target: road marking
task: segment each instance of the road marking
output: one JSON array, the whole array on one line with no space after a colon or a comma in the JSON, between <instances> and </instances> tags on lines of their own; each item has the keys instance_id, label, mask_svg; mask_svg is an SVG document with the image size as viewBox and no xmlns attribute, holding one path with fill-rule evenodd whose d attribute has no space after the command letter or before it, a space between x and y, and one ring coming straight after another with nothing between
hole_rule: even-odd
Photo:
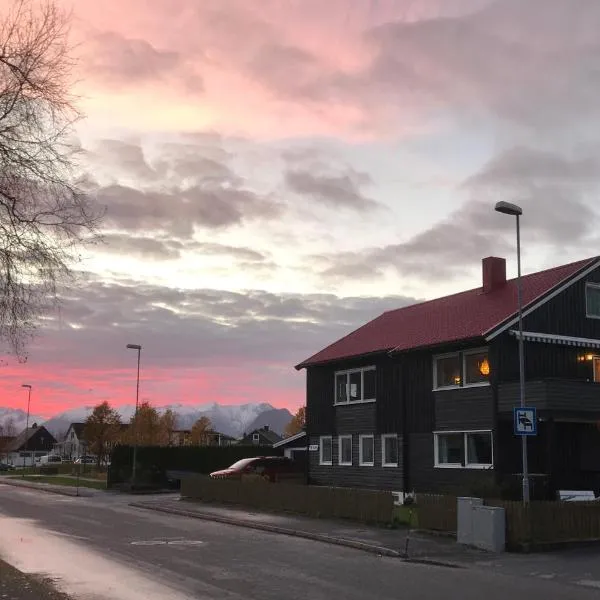
<instances>
[{"instance_id":1,"label":"road marking","mask_svg":"<svg viewBox=\"0 0 600 600\"><path fill-rule=\"evenodd\" d=\"M600 589L600 581L596 580L580 580L576 582L578 585Z\"/></svg>"},{"instance_id":2,"label":"road marking","mask_svg":"<svg viewBox=\"0 0 600 600\"><path fill-rule=\"evenodd\" d=\"M142 540L134 541L130 542L131 545L142 546L155 546L160 545L183 546L199 546L204 544L204 542L200 540L171 539L170 539L165 539L161 540Z\"/></svg>"}]
</instances>

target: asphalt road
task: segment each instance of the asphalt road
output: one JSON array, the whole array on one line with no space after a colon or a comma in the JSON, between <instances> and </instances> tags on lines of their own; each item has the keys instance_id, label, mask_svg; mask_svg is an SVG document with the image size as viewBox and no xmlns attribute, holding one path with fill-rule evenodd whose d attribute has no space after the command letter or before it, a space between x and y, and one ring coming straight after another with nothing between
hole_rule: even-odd
<instances>
[{"instance_id":1,"label":"asphalt road","mask_svg":"<svg viewBox=\"0 0 600 600\"><path fill-rule=\"evenodd\" d=\"M354 600L411 598L419 599L459 598L463 600L505 600L570 598L580 600L599 597L600 591L541 579L509 576L481 568L454 569L405 563L397 559L379 557L351 549L226 525L139 510L127 506L128 497L111 495L89 498L72 498L0 485L0 555L19 566L42 570L68 583L67 576L74 578L70 591L74 595L88 593L93 585L94 598L144 598L148 600L182 597L205 599L315 600L335 598ZM154 593L140 589L144 585ZM131 594L120 594L126 588ZM65 562L72 572L65 571Z\"/></svg>"}]
</instances>

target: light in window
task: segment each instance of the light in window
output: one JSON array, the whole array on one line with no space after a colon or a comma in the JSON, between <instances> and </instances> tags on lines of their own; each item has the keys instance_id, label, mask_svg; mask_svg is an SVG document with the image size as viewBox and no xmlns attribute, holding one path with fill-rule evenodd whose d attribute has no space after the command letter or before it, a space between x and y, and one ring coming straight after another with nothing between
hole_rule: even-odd
<instances>
[{"instance_id":1,"label":"light in window","mask_svg":"<svg viewBox=\"0 0 600 600\"><path fill-rule=\"evenodd\" d=\"M459 355L458 354L446 357L440 357L436 359L436 381L437 387L452 387L460 384L461 378L461 368Z\"/></svg>"},{"instance_id":2,"label":"light in window","mask_svg":"<svg viewBox=\"0 0 600 600\"><path fill-rule=\"evenodd\" d=\"M489 379L490 368L487 351L483 351L481 352L465 354L465 384L487 383Z\"/></svg>"}]
</instances>

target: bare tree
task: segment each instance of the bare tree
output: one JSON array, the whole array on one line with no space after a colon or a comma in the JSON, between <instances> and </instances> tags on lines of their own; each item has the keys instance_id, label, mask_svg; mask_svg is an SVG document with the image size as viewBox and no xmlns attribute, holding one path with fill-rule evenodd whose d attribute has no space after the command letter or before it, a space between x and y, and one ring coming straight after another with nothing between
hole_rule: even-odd
<instances>
[{"instance_id":1,"label":"bare tree","mask_svg":"<svg viewBox=\"0 0 600 600\"><path fill-rule=\"evenodd\" d=\"M53 0L14 0L5 15L0 9L0 337L22 359L27 341L34 332L38 317L58 301L57 284L73 274L71 269L82 243L93 241L101 215L87 194L83 193L76 179L76 150L73 141L73 125L81 117L70 91L74 64L69 43L70 15L62 11Z\"/></svg>"}]
</instances>

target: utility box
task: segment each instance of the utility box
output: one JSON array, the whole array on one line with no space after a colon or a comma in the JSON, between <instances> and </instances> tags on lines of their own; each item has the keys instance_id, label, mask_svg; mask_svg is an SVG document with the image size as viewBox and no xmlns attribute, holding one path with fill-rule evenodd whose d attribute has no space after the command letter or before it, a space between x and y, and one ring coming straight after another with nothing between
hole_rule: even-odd
<instances>
[{"instance_id":1,"label":"utility box","mask_svg":"<svg viewBox=\"0 0 600 600\"><path fill-rule=\"evenodd\" d=\"M473 509L477 506L483 506L483 501L481 498L459 497L457 500L457 543L467 545L473 545L474 541L473 522Z\"/></svg>"},{"instance_id":2,"label":"utility box","mask_svg":"<svg viewBox=\"0 0 600 600\"><path fill-rule=\"evenodd\" d=\"M505 509L500 507L480 506L472 506L472 522L473 544L476 548L498 553L505 551L505 534L506 532Z\"/></svg>"}]
</instances>

